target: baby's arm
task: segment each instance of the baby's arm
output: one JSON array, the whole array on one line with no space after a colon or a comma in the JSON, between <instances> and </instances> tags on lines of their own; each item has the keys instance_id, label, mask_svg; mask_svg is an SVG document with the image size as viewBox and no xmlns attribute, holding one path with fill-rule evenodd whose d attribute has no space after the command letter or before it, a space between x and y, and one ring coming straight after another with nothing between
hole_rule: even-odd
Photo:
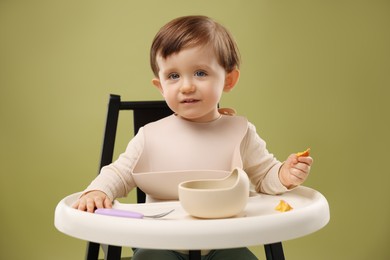
<instances>
[{"instance_id":1,"label":"baby's arm","mask_svg":"<svg viewBox=\"0 0 390 260\"><path fill-rule=\"evenodd\" d=\"M291 154L284 163L281 168L279 172L279 178L282 184L289 189L293 188L301 184L305 181L309 174L311 166L313 162L313 158L309 156L299 156L296 154Z\"/></svg>"},{"instance_id":2,"label":"baby's arm","mask_svg":"<svg viewBox=\"0 0 390 260\"><path fill-rule=\"evenodd\" d=\"M110 198L103 192L101 191L95 190L86 193L81 196L72 206L74 208L79 210L86 211L93 213L96 207L97 208L111 208L112 206L112 202Z\"/></svg>"},{"instance_id":3,"label":"baby's arm","mask_svg":"<svg viewBox=\"0 0 390 260\"><path fill-rule=\"evenodd\" d=\"M119 156L119 158L113 163L102 168L100 173L87 188L82 195L72 206L73 208L94 213L95 208L111 208L113 199L120 197L126 196L131 189L135 187L135 184L132 178L132 174L131 173L143 149L143 132L141 128L136 136L129 143L125 152Z\"/></svg>"}]
</instances>

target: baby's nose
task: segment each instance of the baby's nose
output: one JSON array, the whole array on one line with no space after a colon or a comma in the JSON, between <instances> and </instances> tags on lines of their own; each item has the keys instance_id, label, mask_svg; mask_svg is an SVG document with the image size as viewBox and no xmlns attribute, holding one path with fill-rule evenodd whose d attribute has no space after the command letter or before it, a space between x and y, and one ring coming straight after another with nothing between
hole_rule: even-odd
<instances>
[{"instance_id":1,"label":"baby's nose","mask_svg":"<svg viewBox=\"0 0 390 260\"><path fill-rule=\"evenodd\" d=\"M186 83L185 83L181 86L180 91L183 93L190 93L195 91L195 87L194 84L193 84L189 82L188 82Z\"/></svg>"}]
</instances>

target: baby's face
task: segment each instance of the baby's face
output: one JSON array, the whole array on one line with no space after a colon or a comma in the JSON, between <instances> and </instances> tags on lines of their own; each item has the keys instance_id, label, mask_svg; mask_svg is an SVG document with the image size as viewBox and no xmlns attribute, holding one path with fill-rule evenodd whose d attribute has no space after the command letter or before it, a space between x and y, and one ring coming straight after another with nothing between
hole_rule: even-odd
<instances>
[{"instance_id":1,"label":"baby's face","mask_svg":"<svg viewBox=\"0 0 390 260\"><path fill-rule=\"evenodd\" d=\"M159 68L159 78L153 79L153 83L161 92L170 108L177 114L185 119L197 122L208 122L217 119L219 116L217 105L220 100L222 93L225 89L225 85L227 74L224 69L219 63L213 49L207 46L199 47L187 48L169 56L165 59L158 55L156 60Z\"/></svg>"}]
</instances>

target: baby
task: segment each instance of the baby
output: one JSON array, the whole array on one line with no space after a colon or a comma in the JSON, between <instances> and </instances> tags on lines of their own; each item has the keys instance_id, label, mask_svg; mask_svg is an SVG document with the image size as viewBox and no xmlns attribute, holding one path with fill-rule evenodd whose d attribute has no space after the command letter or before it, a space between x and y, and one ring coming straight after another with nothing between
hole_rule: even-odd
<instances>
[{"instance_id":1,"label":"baby","mask_svg":"<svg viewBox=\"0 0 390 260\"><path fill-rule=\"evenodd\" d=\"M219 109L218 104L223 93L231 91L236 85L239 79L240 56L236 42L226 28L208 17L202 16L186 16L174 19L160 29L153 41L150 54L150 61L154 76L152 82L162 95L174 114L156 122L151 123L140 129L138 133L129 143L125 152L113 163L102 168L100 173L75 203L73 207L80 210L92 212L97 208L111 208L113 199L126 196L137 185L137 181L144 174L155 172L165 173L167 182L172 172L188 175L189 170L210 170L230 172L234 167L240 167L246 172L256 192L271 194L281 194L303 183L308 176L313 160L310 156L302 157L292 154L282 163L267 151L265 142L259 137L254 126L243 117L234 115L234 109ZM188 252L182 252L166 250L135 249L133 259L188 259ZM234 256L238 259L256 259L249 249L245 248L202 251L203 259L224 259ZM146 192L148 202L155 201L178 199L175 195L163 194L156 185L156 190Z\"/></svg>"}]
</instances>

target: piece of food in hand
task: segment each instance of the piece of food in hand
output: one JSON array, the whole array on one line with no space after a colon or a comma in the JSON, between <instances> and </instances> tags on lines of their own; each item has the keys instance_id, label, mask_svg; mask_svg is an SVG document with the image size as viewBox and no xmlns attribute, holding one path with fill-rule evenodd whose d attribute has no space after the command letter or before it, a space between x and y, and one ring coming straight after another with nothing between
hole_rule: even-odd
<instances>
[{"instance_id":1,"label":"piece of food in hand","mask_svg":"<svg viewBox=\"0 0 390 260\"><path fill-rule=\"evenodd\" d=\"M291 210L293 209L286 201L282 200L281 199L279 203L275 208L275 210L282 212L286 212Z\"/></svg>"},{"instance_id":2,"label":"piece of food in hand","mask_svg":"<svg viewBox=\"0 0 390 260\"><path fill-rule=\"evenodd\" d=\"M310 155L310 148L306 149L305 151L296 153L297 157L306 157Z\"/></svg>"}]
</instances>

